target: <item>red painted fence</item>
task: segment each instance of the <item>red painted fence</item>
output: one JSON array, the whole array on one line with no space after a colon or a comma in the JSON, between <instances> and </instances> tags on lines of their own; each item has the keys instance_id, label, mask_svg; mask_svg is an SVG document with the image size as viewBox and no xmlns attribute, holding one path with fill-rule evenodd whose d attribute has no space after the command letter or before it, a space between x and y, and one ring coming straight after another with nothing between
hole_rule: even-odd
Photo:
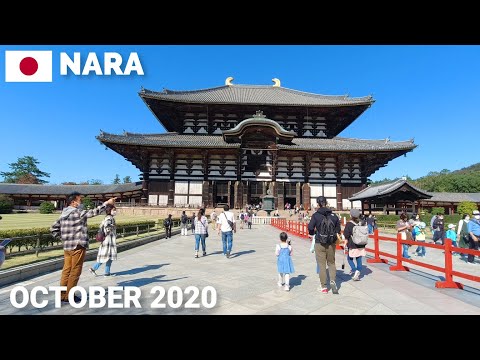
<instances>
[{"instance_id":1,"label":"red painted fence","mask_svg":"<svg viewBox=\"0 0 480 360\"><path fill-rule=\"evenodd\" d=\"M440 245L424 242L419 242L408 240L401 240L401 233L394 237L380 236L377 229L369 237L373 239L373 249L367 247L366 251L374 254L373 258L367 260L368 263L389 263L385 257L396 259L396 265L389 267L390 271L410 271L409 267L402 263L409 263L432 270L443 273L446 281L437 281L435 285L438 288L454 288L463 289L463 284L453 281L453 276L466 279L480 283L480 276L477 276L453 270L452 256L452 252L475 255L480 257L480 251L476 250L453 247L450 239L444 239L445 245ZM402 256L402 244L425 246L426 248L430 248L444 250L444 254L445 258L444 267L429 264L419 261L411 259L407 259ZM307 223L282 219L272 219L272 225L277 228L295 235L302 238L309 238L308 234ZM396 242L396 254L391 254L386 252L380 251L380 241L385 241ZM343 248L337 245L338 250Z\"/></svg>"}]
</instances>

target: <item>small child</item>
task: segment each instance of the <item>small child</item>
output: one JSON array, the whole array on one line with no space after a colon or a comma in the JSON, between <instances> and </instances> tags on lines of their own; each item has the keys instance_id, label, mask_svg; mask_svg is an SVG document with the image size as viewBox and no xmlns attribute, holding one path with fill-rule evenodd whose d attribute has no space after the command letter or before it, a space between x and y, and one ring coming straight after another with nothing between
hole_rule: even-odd
<instances>
[{"instance_id":1,"label":"small child","mask_svg":"<svg viewBox=\"0 0 480 360\"><path fill-rule=\"evenodd\" d=\"M418 222L415 222L415 226L412 232L412 234L414 234L416 241L419 242L425 243L426 237L425 229L427 225L423 222L416 221ZM424 258L426 255L426 250L425 246L422 246L418 245L416 251L416 255Z\"/></svg>"},{"instance_id":2,"label":"small child","mask_svg":"<svg viewBox=\"0 0 480 360\"><path fill-rule=\"evenodd\" d=\"M289 291L290 289L289 282L290 278L290 274L294 273L294 267L293 262L291 257L293 249L291 245L287 244L288 236L286 232L282 232L280 235L280 244L276 245L275 253L277 257L278 283L279 288L283 286L285 291Z\"/></svg>"},{"instance_id":3,"label":"small child","mask_svg":"<svg viewBox=\"0 0 480 360\"><path fill-rule=\"evenodd\" d=\"M450 224L448 225L448 229L446 232L446 238L451 239L452 245L453 247L457 247L457 243L456 238L457 240L457 234L455 228L456 227L454 224ZM459 255L459 253L455 252L453 252L452 255Z\"/></svg>"}]
</instances>

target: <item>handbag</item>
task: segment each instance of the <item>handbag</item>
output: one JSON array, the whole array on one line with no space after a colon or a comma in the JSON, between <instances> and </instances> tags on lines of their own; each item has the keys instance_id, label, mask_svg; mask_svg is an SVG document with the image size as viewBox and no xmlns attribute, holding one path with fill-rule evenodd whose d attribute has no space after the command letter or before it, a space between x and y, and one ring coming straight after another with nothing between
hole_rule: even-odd
<instances>
[{"instance_id":1,"label":"handbag","mask_svg":"<svg viewBox=\"0 0 480 360\"><path fill-rule=\"evenodd\" d=\"M104 224L103 220L98 230L95 238L97 242L103 242L105 239Z\"/></svg>"},{"instance_id":2,"label":"handbag","mask_svg":"<svg viewBox=\"0 0 480 360\"><path fill-rule=\"evenodd\" d=\"M103 242L105 239L105 234L103 230L103 226L101 226L96 235L96 241L99 242Z\"/></svg>"},{"instance_id":3,"label":"handbag","mask_svg":"<svg viewBox=\"0 0 480 360\"><path fill-rule=\"evenodd\" d=\"M208 238L209 235L208 230L208 225L207 225L202 222L202 224L204 227L206 231L205 238Z\"/></svg>"}]
</instances>

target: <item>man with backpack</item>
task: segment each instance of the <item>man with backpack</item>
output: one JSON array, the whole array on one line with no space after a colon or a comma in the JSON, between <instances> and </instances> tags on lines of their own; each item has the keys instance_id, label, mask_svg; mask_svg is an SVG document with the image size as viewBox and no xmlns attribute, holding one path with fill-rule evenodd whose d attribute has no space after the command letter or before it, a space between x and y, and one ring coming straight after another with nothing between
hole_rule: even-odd
<instances>
[{"instance_id":1,"label":"man with backpack","mask_svg":"<svg viewBox=\"0 0 480 360\"><path fill-rule=\"evenodd\" d=\"M172 214L169 214L167 218L164 220L164 224L166 235L166 239L172 236L171 233L173 222L172 218Z\"/></svg>"},{"instance_id":2,"label":"man with backpack","mask_svg":"<svg viewBox=\"0 0 480 360\"><path fill-rule=\"evenodd\" d=\"M327 201L324 196L317 197L318 210L312 216L308 226L309 235L312 236L312 241L316 241L314 246L316 259L319 270L320 286L317 290L322 293L328 293L327 282L326 266L328 263L328 268L330 280L330 287L333 294L338 294L338 289L335 281L336 277L335 255L337 236L341 234L340 222L337 216L331 212L333 211L326 207Z\"/></svg>"}]
</instances>

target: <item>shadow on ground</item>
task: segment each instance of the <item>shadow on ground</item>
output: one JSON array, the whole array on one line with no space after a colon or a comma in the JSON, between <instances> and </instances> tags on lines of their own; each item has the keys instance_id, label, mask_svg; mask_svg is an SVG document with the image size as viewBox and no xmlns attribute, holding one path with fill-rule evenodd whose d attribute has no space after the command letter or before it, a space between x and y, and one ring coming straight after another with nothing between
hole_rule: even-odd
<instances>
[{"instance_id":1,"label":"shadow on ground","mask_svg":"<svg viewBox=\"0 0 480 360\"><path fill-rule=\"evenodd\" d=\"M115 275L132 275L151 270L155 270L167 265L170 265L170 263L164 263L166 264L150 265L146 265L141 267L135 268L128 270L117 272L115 272Z\"/></svg>"}]
</instances>

